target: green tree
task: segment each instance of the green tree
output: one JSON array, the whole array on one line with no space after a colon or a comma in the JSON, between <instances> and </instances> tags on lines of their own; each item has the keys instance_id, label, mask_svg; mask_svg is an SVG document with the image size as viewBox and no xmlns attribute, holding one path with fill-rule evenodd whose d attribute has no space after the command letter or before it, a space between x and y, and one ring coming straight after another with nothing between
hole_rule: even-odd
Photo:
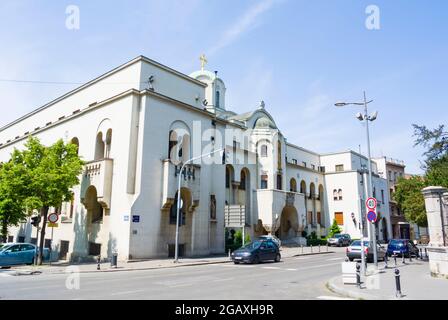
<instances>
[{"instance_id":1,"label":"green tree","mask_svg":"<svg viewBox=\"0 0 448 320\"><path fill-rule=\"evenodd\" d=\"M14 150L9 161L0 166L0 213L1 235L2 241L6 243L8 232L8 228L11 226L16 226L21 222L25 220L29 211L27 213L27 205L33 202L28 193L29 176L26 168L23 164L22 154L18 151Z\"/></svg>"},{"instance_id":2,"label":"green tree","mask_svg":"<svg viewBox=\"0 0 448 320\"><path fill-rule=\"evenodd\" d=\"M448 132L444 130L445 126L440 124L439 127L435 129L429 129L425 126L413 124L414 132L414 136L417 137L415 141L415 146L420 145L428 149L424 154L427 157L426 162L428 164L435 160L445 157L448 153Z\"/></svg>"},{"instance_id":3,"label":"green tree","mask_svg":"<svg viewBox=\"0 0 448 320\"><path fill-rule=\"evenodd\" d=\"M408 179L402 178L398 179L393 196L393 198L397 203L399 207L404 213L407 220L416 224L423 227L427 227L427 222L426 211L425 207L424 198L421 192L422 189L427 186L427 180L423 177L417 176L413 176Z\"/></svg>"},{"instance_id":4,"label":"green tree","mask_svg":"<svg viewBox=\"0 0 448 320\"><path fill-rule=\"evenodd\" d=\"M331 238L332 237L336 234L341 233L341 230L336 220L337 219L334 219L331 228L330 226L330 231L328 236Z\"/></svg>"},{"instance_id":5,"label":"green tree","mask_svg":"<svg viewBox=\"0 0 448 320\"><path fill-rule=\"evenodd\" d=\"M71 200L72 195L71 188L79 183L79 176L82 171L83 162L79 157L77 153L77 146L71 143L65 144L61 139L49 147L43 146L37 138L30 137L25 145L26 149L22 151L23 165L27 168L30 179L28 183L28 191L29 199L37 199L40 201L28 201L29 204L35 206L31 209L39 209L43 220L40 238L39 247L38 264L42 264L42 257L46 228L48 213L50 207L59 208L63 202Z\"/></svg>"},{"instance_id":6,"label":"green tree","mask_svg":"<svg viewBox=\"0 0 448 320\"><path fill-rule=\"evenodd\" d=\"M242 245L242 241L243 237L242 234L242 230L237 230L235 234L234 243L236 247L241 247ZM245 236L245 244L249 243L251 240L250 236L251 235L247 234Z\"/></svg>"}]
</instances>

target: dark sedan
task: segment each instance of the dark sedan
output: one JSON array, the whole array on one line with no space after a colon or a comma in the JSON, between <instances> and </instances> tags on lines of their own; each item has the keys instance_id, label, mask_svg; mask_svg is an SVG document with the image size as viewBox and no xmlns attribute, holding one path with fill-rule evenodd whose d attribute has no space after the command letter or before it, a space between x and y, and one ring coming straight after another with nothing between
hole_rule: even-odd
<instances>
[{"instance_id":1,"label":"dark sedan","mask_svg":"<svg viewBox=\"0 0 448 320\"><path fill-rule=\"evenodd\" d=\"M272 261L279 262L281 258L280 251L279 247L271 240L256 240L251 242L243 247L234 251L231 255L231 257L235 264L244 263L253 263L255 264L264 261Z\"/></svg>"}]
</instances>

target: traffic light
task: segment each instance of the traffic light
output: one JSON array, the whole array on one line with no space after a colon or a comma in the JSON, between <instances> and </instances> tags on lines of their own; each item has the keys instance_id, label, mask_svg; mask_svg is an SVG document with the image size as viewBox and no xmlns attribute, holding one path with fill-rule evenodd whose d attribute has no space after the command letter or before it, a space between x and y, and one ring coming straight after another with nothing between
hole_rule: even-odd
<instances>
[{"instance_id":1,"label":"traffic light","mask_svg":"<svg viewBox=\"0 0 448 320\"><path fill-rule=\"evenodd\" d=\"M31 223L34 227L38 227L41 220L41 216L34 216L32 217L31 218Z\"/></svg>"}]
</instances>

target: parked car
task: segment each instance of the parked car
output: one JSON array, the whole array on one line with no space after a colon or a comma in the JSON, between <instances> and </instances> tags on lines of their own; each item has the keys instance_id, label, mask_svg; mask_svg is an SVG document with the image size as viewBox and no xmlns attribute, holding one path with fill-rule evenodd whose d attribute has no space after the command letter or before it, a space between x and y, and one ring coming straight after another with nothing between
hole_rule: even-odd
<instances>
[{"instance_id":1,"label":"parked car","mask_svg":"<svg viewBox=\"0 0 448 320\"><path fill-rule=\"evenodd\" d=\"M411 241L408 239L391 239L389 242L388 246L387 251L388 256L391 256L395 254L399 256L405 255L405 257L410 257L408 256L412 255L416 257L419 257L419 250L417 246Z\"/></svg>"},{"instance_id":2,"label":"parked car","mask_svg":"<svg viewBox=\"0 0 448 320\"><path fill-rule=\"evenodd\" d=\"M35 256L38 249L34 244L28 243L8 243L3 245L0 249L0 267L7 267L15 265L26 264L30 265L34 263ZM48 248L44 248L43 255L43 260L48 260L50 255Z\"/></svg>"},{"instance_id":3,"label":"parked car","mask_svg":"<svg viewBox=\"0 0 448 320\"><path fill-rule=\"evenodd\" d=\"M336 234L332 237L327 239L327 242L328 246L340 246L338 247L346 246L350 245L351 241L351 238L349 234Z\"/></svg>"},{"instance_id":4,"label":"parked car","mask_svg":"<svg viewBox=\"0 0 448 320\"><path fill-rule=\"evenodd\" d=\"M253 263L255 264L264 261L272 260L278 263L281 259L280 250L277 244L273 241L269 239L259 239L249 243L243 247L234 251L231 255L231 259L233 260L235 264L244 263Z\"/></svg>"},{"instance_id":5,"label":"parked car","mask_svg":"<svg viewBox=\"0 0 448 320\"><path fill-rule=\"evenodd\" d=\"M352 261L355 259L361 259L362 246L361 245L361 240L354 240L346 250L346 254L350 261ZM366 260L368 262L373 262L374 259L373 244L370 240L363 240L363 243ZM387 253L386 249L384 247L377 243L377 256L378 260L384 260Z\"/></svg>"},{"instance_id":6,"label":"parked car","mask_svg":"<svg viewBox=\"0 0 448 320\"><path fill-rule=\"evenodd\" d=\"M281 247L281 240L275 236L273 235L261 235L263 236L259 236L258 239L271 240L276 243L278 247Z\"/></svg>"}]
</instances>

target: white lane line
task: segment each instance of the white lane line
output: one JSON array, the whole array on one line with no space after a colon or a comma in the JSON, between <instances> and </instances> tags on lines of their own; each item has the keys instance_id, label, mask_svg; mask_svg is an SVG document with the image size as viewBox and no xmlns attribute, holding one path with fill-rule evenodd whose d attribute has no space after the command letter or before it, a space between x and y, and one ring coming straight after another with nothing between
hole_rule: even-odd
<instances>
[{"instance_id":1,"label":"white lane line","mask_svg":"<svg viewBox=\"0 0 448 320\"><path fill-rule=\"evenodd\" d=\"M352 300L354 299L340 297L332 296L321 296L317 297L317 299L330 300Z\"/></svg>"},{"instance_id":2,"label":"white lane line","mask_svg":"<svg viewBox=\"0 0 448 320\"><path fill-rule=\"evenodd\" d=\"M297 257L294 259L299 260L309 259L312 257Z\"/></svg>"},{"instance_id":3,"label":"white lane line","mask_svg":"<svg viewBox=\"0 0 448 320\"><path fill-rule=\"evenodd\" d=\"M282 268L276 267L261 267L264 269L272 269L279 270Z\"/></svg>"},{"instance_id":4,"label":"white lane line","mask_svg":"<svg viewBox=\"0 0 448 320\"><path fill-rule=\"evenodd\" d=\"M292 271L297 271L298 269L289 268L285 270Z\"/></svg>"},{"instance_id":5,"label":"white lane line","mask_svg":"<svg viewBox=\"0 0 448 320\"><path fill-rule=\"evenodd\" d=\"M143 290L135 290L131 291L126 291L113 293L111 294L112 296L121 295L125 295L141 292L145 291Z\"/></svg>"},{"instance_id":6,"label":"white lane line","mask_svg":"<svg viewBox=\"0 0 448 320\"><path fill-rule=\"evenodd\" d=\"M168 287L172 288L181 287L190 286L193 284L191 283L186 283L182 284L169 286Z\"/></svg>"},{"instance_id":7,"label":"white lane line","mask_svg":"<svg viewBox=\"0 0 448 320\"><path fill-rule=\"evenodd\" d=\"M343 257L340 257L336 258L326 259L326 261L342 260L345 259Z\"/></svg>"},{"instance_id":8,"label":"white lane line","mask_svg":"<svg viewBox=\"0 0 448 320\"><path fill-rule=\"evenodd\" d=\"M318 268L331 266L336 265L340 265L340 263L328 263L330 264L316 265L303 268L300 268L298 269L299 271L304 270Z\"/></svg>"}]
</instances>

